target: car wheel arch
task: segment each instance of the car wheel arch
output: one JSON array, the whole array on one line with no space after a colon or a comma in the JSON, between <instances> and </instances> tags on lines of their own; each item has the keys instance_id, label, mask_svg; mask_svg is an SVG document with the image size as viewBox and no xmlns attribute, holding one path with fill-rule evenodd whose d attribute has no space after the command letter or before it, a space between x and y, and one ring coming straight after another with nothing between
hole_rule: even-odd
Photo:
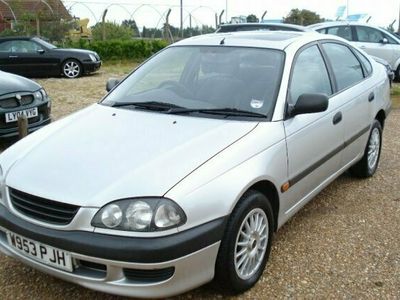
<instances>
[{"instance_id":1,"label":"car wheel arch","mask_svg":"<svg viewBox=\"0 0 400 300\"><path fill-rule=\"evenodd\" d=\"M375 119L379 121L383 130L385 123L386 115L384 111L385 110L380 110L375 117Z\"/></svg>"},{"instance_id":2,"label":"car wheel arch","mask_svg":"<svg viewBox=\"0 0 400 300\"><path fill-rule=\"evenodd\" d=\"M271 181L267 180L259 180L251 185L245 189L243 191L238 197L237 200L232 207L231 212L235 209L235 207L239 204L240 200L245 193L251 190L259 192L263 194L269 201L272 207L273 212L274 224L274 231L277 231L278 227L278 220L280 205L280 203L278 191L276 187Z\"/></svg>"},{"instance_id":3,"label":"car wheel arch","mask_svg":"<svg viewBox=\"0 0 400 300\"><path fill-rule=\"evenodd\" d=\"M60 71L62 75L63 73L63 67L66 62L70 60L75 61L80 64L81 70L81 74L83 74L85 72L84 67L82 61L75 57L67 57L63 59L60 64Z\"/></svg>"}]
</instances>

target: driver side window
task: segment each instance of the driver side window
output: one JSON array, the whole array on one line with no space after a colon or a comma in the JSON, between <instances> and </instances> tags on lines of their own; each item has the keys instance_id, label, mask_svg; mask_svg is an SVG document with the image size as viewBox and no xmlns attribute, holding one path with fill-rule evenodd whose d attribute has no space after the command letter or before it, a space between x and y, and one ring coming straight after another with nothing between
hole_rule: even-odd
<instances>
[{"instance_id":1,"label":"driver side window","mask_svg":"<svg viewBox=\"0 0 400 300\"><path fill-rule=\"evenodd\" d=\"M37 51L42 49L39 45L31 41L19 40L15 40L17 41L13 41L12 46L12 52L21 53L36 53Z\"/></svg>"},{"instance_id":2,"label":"driver side window","mask_svg":"<svg viewBox=\"0 0 400 300\"><path fill-rule=\"evenodd\" d=\"M317 45L314 45L303 50L297 57L294 63L289 91L289 103L294 104L296 103L300 95L307 93L316 93L325 94L328 96L332 94L332 89L327 69L319 49Z\"/></svg>"}]
</instances>

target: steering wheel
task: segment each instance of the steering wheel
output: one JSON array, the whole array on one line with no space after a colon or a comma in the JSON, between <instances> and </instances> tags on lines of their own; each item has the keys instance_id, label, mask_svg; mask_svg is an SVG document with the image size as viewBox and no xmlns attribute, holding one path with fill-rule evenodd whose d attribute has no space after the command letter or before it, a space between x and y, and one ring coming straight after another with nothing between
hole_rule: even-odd
<instances>
[{"instance_id":1,"label":"steering wheel","mask_svg":"<svg viewBox=\"0 0 400 300\"><path fill-rule=\"evenodd\" d=\"M169 87L174 88L171 90L173 90L179 95L184 97L191 98L192 94L193 93L189 90L182 84L176 81L170 80L169 80L162 82L158 87L158 88L162 88L164 87L168 88Z\"/></svg>"}]
</instances>

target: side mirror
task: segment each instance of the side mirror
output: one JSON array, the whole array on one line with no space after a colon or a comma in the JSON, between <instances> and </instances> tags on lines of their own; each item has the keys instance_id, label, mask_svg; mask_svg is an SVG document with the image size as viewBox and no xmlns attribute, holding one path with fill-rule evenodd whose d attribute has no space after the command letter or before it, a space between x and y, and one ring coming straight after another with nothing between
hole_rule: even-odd
<instances>
[{"instance_id":1,"label":"side mirror","mask_svg":"<svg viewBox=\"0 0 400 300\"><path fill-rule=\"evenodd\" d=\"M106 84L106 91L108 92L112 90L120 81L119 79L115 78L112 78L108 79L108 80Z\"/></svg>"},{"instance_id":2,"label":"side mirror","mask_svg":"<svg viewBox=\"0 0 400 300\"><path fill-rule=\"evenodd\" d=\"M37 53L42 54L46 53L45 52L45 50L43 49L39 49L38 48Z\"/></svg>"},{"instance_id":3,"label":"side mirror","mask_svg":"<svg viewBox=\"0 0 400 300\"><path fill-rule=\"evenodd\" d=\"M390 41L386 38L383 38L380 42L383 44L388 44L389 42Z\"/></svg>"},{"instance_id":4,"label":"side mirror","mask_svg":"<svg viewBox=\"0 0 400 300\"><path fill-rule=\"evenodd\" d=\"M293 117L300 114L304 114L322 112L327 110L329 103L329 99L327 95L323 94L303 94L299 96L299 97L295 105L289 108L288 112L290 117Z\"/></svg>"}]
</instances>

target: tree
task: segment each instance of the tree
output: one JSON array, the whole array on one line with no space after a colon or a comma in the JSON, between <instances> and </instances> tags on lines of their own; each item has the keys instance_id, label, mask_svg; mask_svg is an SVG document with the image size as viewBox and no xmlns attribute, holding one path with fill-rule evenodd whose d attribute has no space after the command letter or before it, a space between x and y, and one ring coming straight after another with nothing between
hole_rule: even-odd
<instances>
[{"instance_id":1,"label":"tree","mask_svg":"<svg viewBox=\"0 0 400 300\"><path fill-rule=\"evenodd\" d=\"M247 16L246 21L249 23L258 23L259 21L259 19L253 14L251 14Z\"/></svg>"},{"instance_id":2,"label":"tree","mask_svg":"<svg viewBox=\"0 0 400 300\"><path fill-rule=\"evenodd\" d=\"M130 20L126 20L122 21L121 25L124 26L128 27L132 29L134 33L134 36L140 36L138 27L135 20L133 19L128 19Z\"/></svg>"},{"instance_id":3,"label":"tree","mask_svg":"<svg viewBox=\"0 0 400 300\"><path fill-rule=\"evenodd\" d=\"M132 28L122 25L120 25L114 22L105 22L105 26L106 38L110 40L113 39L127 40L130 39L134 36L134 32ZM102 22L99 22L92 27L92 36L94 40L102 40L102 26L103 26Z\"/></svg>"},{"instance_id":4,"label":"tree","mask_svg":"<svg viewBox=\"0 0 400 300\"><path fill-rule=\"evenodd\" d=\"M288 16L283 19L284 24L285 23L294 24L306 26L325 21L324 20L324 19L320 17L317 13L309 10L304 9L302 10L296 9L292 9L288 15Z\"/></svg>"}]
</instances>

